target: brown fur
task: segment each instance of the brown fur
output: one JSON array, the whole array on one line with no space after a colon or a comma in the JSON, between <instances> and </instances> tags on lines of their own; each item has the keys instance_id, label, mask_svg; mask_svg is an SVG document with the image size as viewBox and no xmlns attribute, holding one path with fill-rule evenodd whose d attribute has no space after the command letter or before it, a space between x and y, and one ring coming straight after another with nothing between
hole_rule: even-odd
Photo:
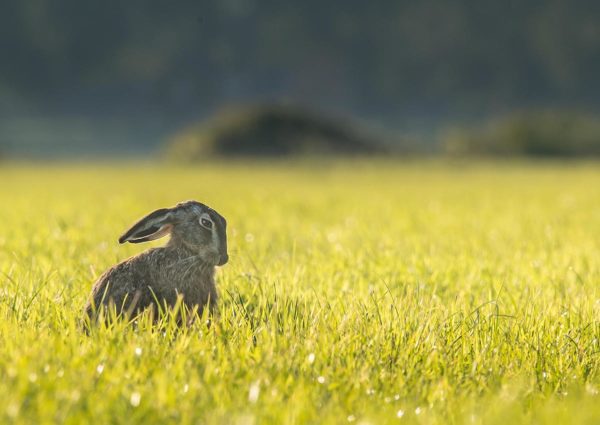
<instances>
[{"instance_id":1,"label":"brown fur","mask_svg":"<svg viewBox=\"0 0 600 425\"><path fill-rule=\"evenodd\" d=\"M155 234L166 233L165 229L171 233L171 239L166 246L147 250L112 267L101 276L93 286L91 297L85 308L86 315L91 318L95 318L100 310L108 306L114 307L119 315L135 316L145 309L151 307L156 313L165 307L172 308L180 298L186 309L202 314L204 308L208 305L211 311L215 308L218 298L215 282L215 265L227 262L225 220L213 210L192 200L179 205L161 214L153 213L138 222L132 229L138 229L139 234L146 234L148 228L157 229ZM214 246L214 238L208 238L208 231L197 227L198 218L208 212L215 226L220 225L222 230L218 246ZM135 243L128 234L134 233L130 230L121 238ZM161 221L156 225L157 214Z\"/></svg>"}]
</instances>

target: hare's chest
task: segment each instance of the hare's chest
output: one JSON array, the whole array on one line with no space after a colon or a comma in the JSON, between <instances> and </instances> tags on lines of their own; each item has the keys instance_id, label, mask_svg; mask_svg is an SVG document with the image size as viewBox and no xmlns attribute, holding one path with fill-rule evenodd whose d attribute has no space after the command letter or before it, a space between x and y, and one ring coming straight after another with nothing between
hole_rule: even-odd
<instances>
[{"instance_id":1,"label":"hare's chest","mask_svg":"<svg viewBox=\"0 0 600 425\"><path fill-rule=\"evenodd\" d=\"M177 299L178 295L182 297L186 303L197 304L204 304L214 291L214 279L213 274L199 268L191 268L185 273L170 273L166 270L161 276L161 286L160 291L166 299Z\"/></svg>"}]
</instances>

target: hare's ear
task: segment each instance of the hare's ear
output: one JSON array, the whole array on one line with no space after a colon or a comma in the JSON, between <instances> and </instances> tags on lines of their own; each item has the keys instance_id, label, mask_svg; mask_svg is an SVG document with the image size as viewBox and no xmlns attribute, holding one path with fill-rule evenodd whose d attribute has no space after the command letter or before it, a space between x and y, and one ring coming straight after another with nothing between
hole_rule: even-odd
<instances>
[{"instance_id":1,"label":"hare's ear","mask_svg":"<svg viewBox=\"0 0 600 425\"><path fill-rule=\"evenodd\" d=\"M124 242L137 243L151 241L162 237L168 234L171 230L173 226L173 213L172 209L160 209L153 212L140 220L119 238L119 243L123 244Z\"/></svg>"}]
</instances>

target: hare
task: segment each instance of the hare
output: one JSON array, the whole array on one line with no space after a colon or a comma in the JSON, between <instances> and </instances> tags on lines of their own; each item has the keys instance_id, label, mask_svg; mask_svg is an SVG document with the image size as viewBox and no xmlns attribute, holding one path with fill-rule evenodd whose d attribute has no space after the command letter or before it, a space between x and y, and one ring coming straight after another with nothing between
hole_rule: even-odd
<instances>
[{"instance_id":1,"label":"hare","mask_svg":"<svg viewBox=\"0 0 600 425\"><path fill-rule=\"evenodd\" d=\"M215 285L215 266L221 266L228 262L228 257L225 218L204 204L194 201L178 203L175 207L156 210L140 220L119 238L119 243L138 243L155 240L170 233L170 240L165 246L147 250L116 265L106 271L94 284L90 298L85 308L86 315L91 319L97 318L97 313L108 306L116 309L116 314L128 317L136 316L143 310L149 307L153 309L155 319L160 308L173 307L180 297L183 305L189 310L202 314L203 309L208 305L211 311L216 307L217 293Z\"/></svg>"}]
</instances>

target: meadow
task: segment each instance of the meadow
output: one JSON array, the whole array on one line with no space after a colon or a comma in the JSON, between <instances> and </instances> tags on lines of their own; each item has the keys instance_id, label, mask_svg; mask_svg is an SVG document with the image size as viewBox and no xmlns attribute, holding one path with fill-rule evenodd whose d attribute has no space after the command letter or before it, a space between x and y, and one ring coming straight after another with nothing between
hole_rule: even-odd
<instances>
[{"instance_id":1,"label":"meadow","mask_svg":"<svg viewBox=\"0 0 600 425\"><path fill-rule=\"evenodd\" d=\"M90 164L0 164L0 424L86 423L277 424L416 424L599 423L600 417L600 168L597 163L388 161L381 160L285 163L223 163L181 167L140 163ZM192 198L212 206L229 220L230 262L218 271L219 314L210 327L200 323L178 332L171 322L159 330L148 325L99 327L88 335L80 331L81 312L93 282L107 267L160 241L145 246L119 245L116 238L146 212Z\"/></svg>"}]
</instances>

